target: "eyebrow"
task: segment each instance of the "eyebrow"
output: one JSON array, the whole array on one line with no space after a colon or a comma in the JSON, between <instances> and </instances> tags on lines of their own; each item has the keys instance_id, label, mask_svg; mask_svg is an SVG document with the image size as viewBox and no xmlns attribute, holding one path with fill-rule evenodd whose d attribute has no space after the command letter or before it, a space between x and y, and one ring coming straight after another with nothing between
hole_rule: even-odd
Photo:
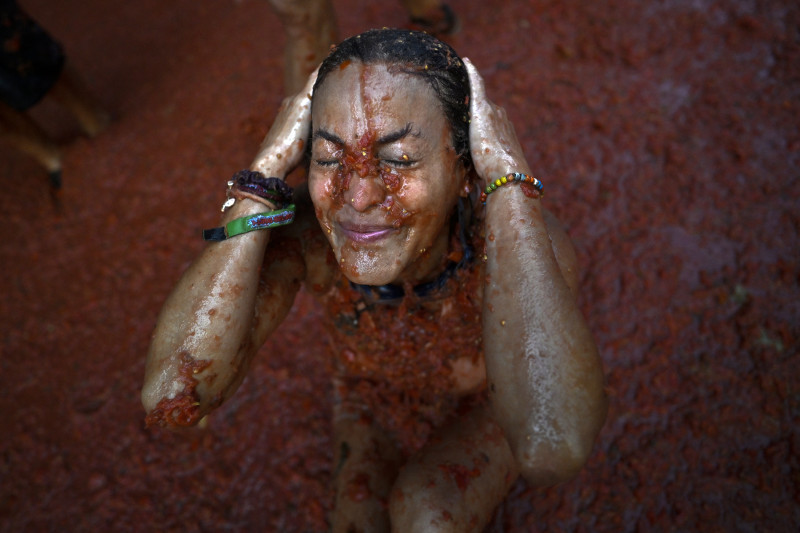
<instances>
[{"instance_id":1,"label":"eyebrow","mask_svg":"<svg viewBox=\"0 0 800 533\"><path fill-rule=\"evenodd\" d=\"M321 138L335 144L342 146L345 144L341 138L334 134L325 130L321 129L317 129L314 133L312 137L312 142L319 138Z\"/></svg>"},{"instance_id":2,"label":"eyebrow","mask_svg":"<svg viewBox=\"0 0 800 533\"><path fill-rule=\"evenodd\" d=\"M408 123L402 128L396 131L384 135L377 139L376 144L382 145L394 143L409 135L420 137L420 132L414 131L411 123ZM323 129L317 129L312 136L312 142L320 138L328 141L334 144L341 146L345 146L345 141L335 134Z\"/></svg>"},{"instance_id":3,"label":"eyebrow","mask_svg":"<svg viewBox=\"0 0 800 533\"><path fill-rule=\"evenodd\" d=\"M394 132L391 132L381 137L377 140L377 144L381 144L381 145L393 143L401 139L410 134L414 136L420 136L419 132L412 132L412 123L407 123L405 127L401 129Z\"/></svg>"}]
</instances>

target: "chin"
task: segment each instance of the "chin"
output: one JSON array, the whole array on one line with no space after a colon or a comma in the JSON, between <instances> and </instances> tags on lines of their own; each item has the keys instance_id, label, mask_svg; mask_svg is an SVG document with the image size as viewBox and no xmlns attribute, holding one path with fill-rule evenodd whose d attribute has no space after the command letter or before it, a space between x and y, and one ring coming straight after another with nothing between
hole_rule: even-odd
<instances>
[{"instance_id":1,"label":"chin","mask_svg":"<svg viewBox=\"0 0 800 533\"><path fill-rule=\"evenodd\" d=\"M395 282L400 277L400 272L395 264L400 258L394 257L388 258L380 254L364 250L358 253L345 253L339 257L339 265L342 271L347 278L354 283L365 285L383 285Z\"/></svg>"},{"instance_id":2,"label":"chin","mask_svg":"<svg viewBox=\"0 0 800 533\"><path fill-rule=\"evenodd\" d=\"M356 284L362 285L379 286L389 284L391 283L391 278L389 277L372 274L356 274L342 270L348 280Z\"/></svg>"}]
</instances>

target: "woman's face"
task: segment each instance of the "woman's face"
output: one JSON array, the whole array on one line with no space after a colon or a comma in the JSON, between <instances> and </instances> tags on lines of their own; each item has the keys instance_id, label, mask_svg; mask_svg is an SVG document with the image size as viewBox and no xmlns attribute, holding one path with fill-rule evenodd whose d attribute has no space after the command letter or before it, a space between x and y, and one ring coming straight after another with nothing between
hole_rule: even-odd
<instances>
[{"instance_id":1,"label":"woman's face","mask_svg":"<svg viewBox=\"0 0 800 533\"><path fill-rule=\"evenodd\" d=\"M312 108L312 138L309 188L318 219L346 276L356 283L375 285L390 283L426 281L438 273L449 242L449 216L466 184L466 171L453 147L451 130L433 90L419 77L393 71L385 65L347 62L329 75L315 93Z\"/></svg>"}]
</instances>

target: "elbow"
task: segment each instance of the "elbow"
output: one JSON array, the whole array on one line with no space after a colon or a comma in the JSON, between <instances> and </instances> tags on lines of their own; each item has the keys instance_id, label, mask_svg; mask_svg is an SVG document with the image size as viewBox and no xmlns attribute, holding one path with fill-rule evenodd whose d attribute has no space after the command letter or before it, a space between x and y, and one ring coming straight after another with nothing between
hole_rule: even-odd
<instances>
[{"instance_id":1,"label":"elbow","mask_svg":"<svg viewBox=\"0 0 800 533\"><path fill-rule=\"evenodd\" d=\"M565 442L554 442L552 443L539 443L535 445L527 443L516 450L514 455L522 477L530 484L534 486L550 486L566 482L575 478L587 462L591 452L591 445L575 446Z\"/></svg>"},{"instance_id":2,"label":"elbow","mask_svg":"<svg viewBox=\"0 0 800 533\"><path fill-rule=\"evenodd\" d=\"M516 443L512 443L512 450L521 474L527 482L535 486L550 486L572 480L578 475L588 461L592 453L594 444L606 417L607 405L604 399L596 403L596 409L583 418L583 424L577 424L569 431L554 425L545 433L533 431L519 437Z\"/></svg>"},{"instance_id":3,"label":"elbow","mask_svg":"<svg viewBox=\"0 0 800 533\"><path fill-rule=\"evenodd\" d=\"M186 352L181 352L177 357L157 359L148 354L148 363L146 368L144 384L141 393L141 402L146 412L145 427L157 426L171 429L194 426L207 414L223 402L224 387L232 381L227 375L220 379L213 359L195 359Z\"/></svg>"},{"instance_id":4,"label":"elbow","mask_svg":"<svg viewBox=\"0 0 800 533\"><path fill-rule=\"evenodd\" d=\"M147 414L151 413L155 409L163 395L162 391L158 390L156 384L152 381L146 380L142 388L140 396L141 402L144 409Z\"/></svg>"},{"instance_id":5,"label":"elbow","mask_svg":"<svg viewBox=\"0 0 800 533\"><path fill-rule=\"evenodd\" d=\"M165 383L158 381L146 380L141 392L141 400L146 414L145 427L157 426L172 429L196 425L209 410L207 406L203 405L194 386L188 387L179 381Z\"/></svg>"},{"instance_id":6,"label":"elbow","mask_svg":"<svg viewBox=\"0 0 800 533\"><path fill-rule=\"evenodd\" d=\"M171 429L183 427L188 427L196 425L202 418L205 414L199 401L191 395L181 395L174 398L162 398L155 406L150 409L145 405L147 413L145 420L145 427L158 426Z\"/></svg>"}]
</instances>

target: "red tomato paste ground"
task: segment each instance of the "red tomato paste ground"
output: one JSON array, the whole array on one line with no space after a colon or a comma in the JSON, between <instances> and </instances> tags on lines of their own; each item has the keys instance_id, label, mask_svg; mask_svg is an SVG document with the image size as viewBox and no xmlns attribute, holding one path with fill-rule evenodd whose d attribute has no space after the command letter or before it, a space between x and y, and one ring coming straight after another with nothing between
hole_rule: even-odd
<instances>
[{"instance_id":1,"label":"red tomato paste ground","mask_svg":"<svg viewBox=\"0 0 800 533\"><path fill-rule=\"evenodd\" d=\"M608 378L612 409L590 461L577 479L555 488L537 489L518 481L486 531L790 531L798 525L800 417L800 267L800 7L795 1L644 0L473 1L453 3L463 25L450 42L482 70L490 96L508 109L531 163L546 185L545 202L568 226L582 262L582 306L598 341ZM332 500L331 387L319 358L324 353L320 311L304 293L284 325L264 347L240 390L199 428L180 435L145 428L139 394L150 333L167 292L202 246L200 228L215 226L227 179L250 162L282 98L282 28L264 0L114 2L26 0L21 3L65 45L69 58L117 120L99 139L86 141L63 110L44 102L32 114L65 145L64 190L51 197L46 175L30 159L0 144L0 259L3 273L0 290L0 529L4 531L325 531ZM371 27L405 24L401 2L335 1L343 37Z\"/></svg>"}]
</instances>

